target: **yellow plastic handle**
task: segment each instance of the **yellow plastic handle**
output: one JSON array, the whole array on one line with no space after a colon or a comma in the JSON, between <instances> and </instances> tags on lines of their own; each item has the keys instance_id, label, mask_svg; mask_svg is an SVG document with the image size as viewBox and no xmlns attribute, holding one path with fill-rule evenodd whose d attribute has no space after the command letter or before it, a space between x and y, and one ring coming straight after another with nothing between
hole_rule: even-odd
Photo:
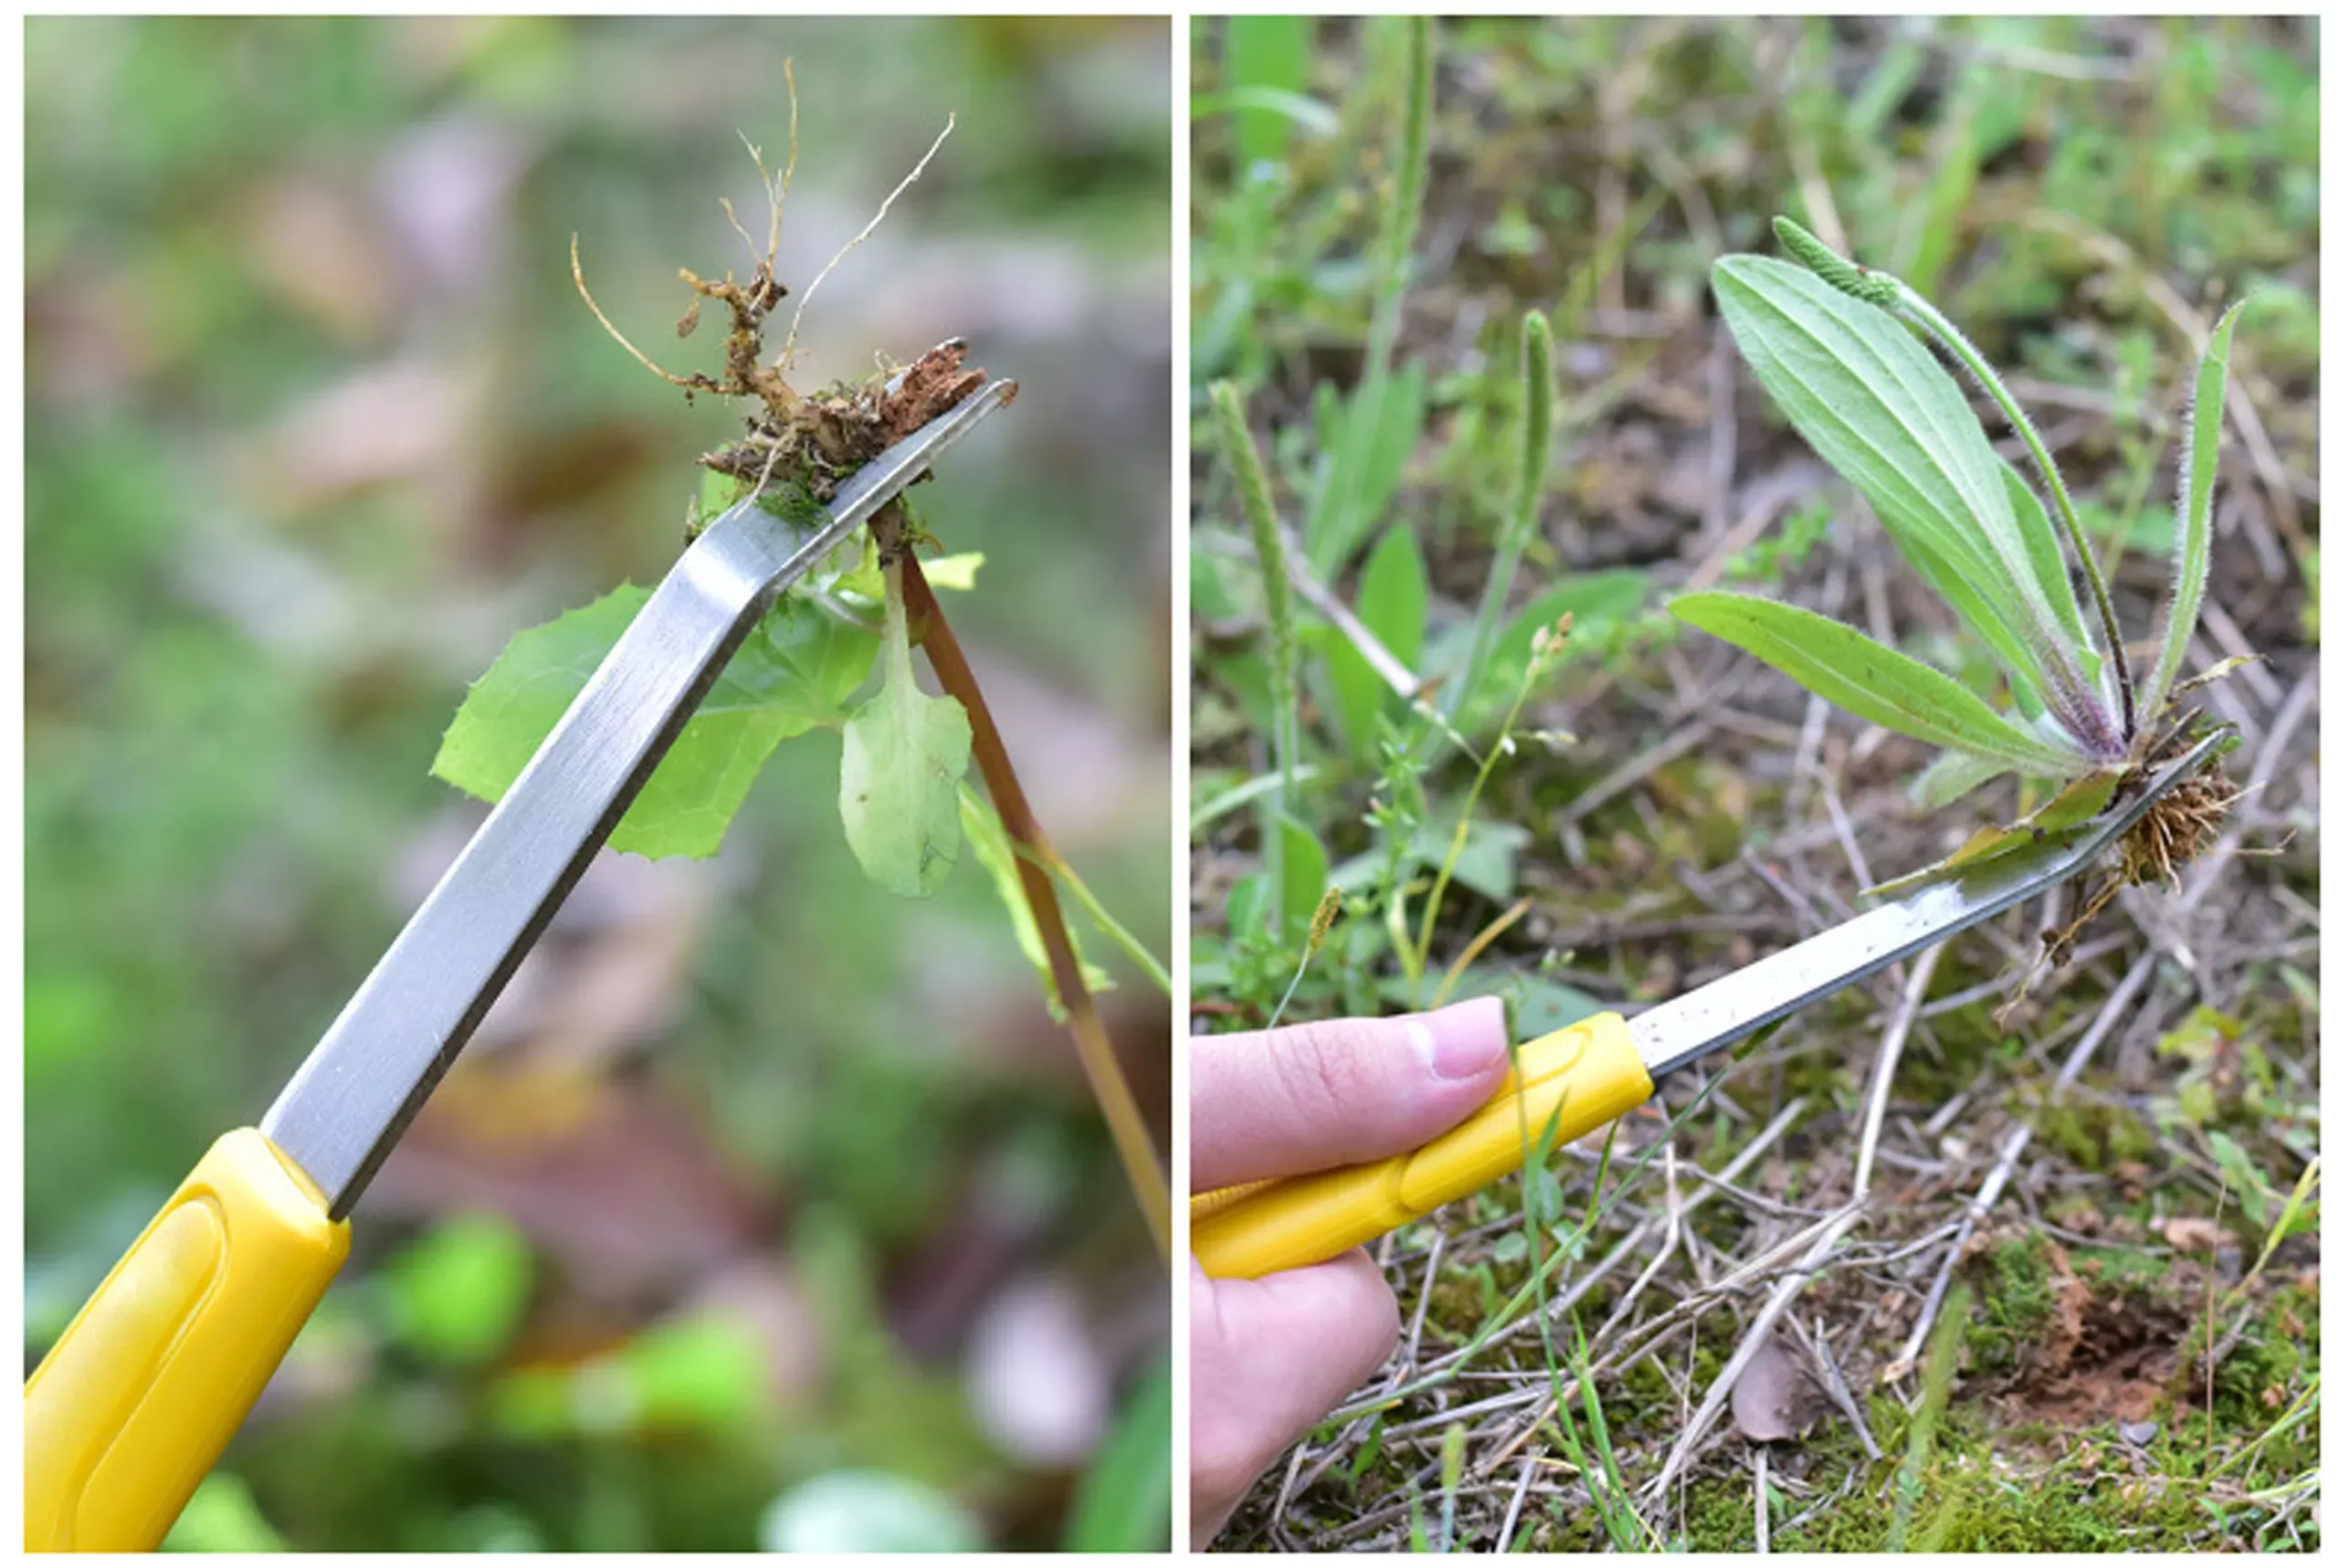
<instances>
[{"instance_id":1,"label":"yellow plastic handle","mask_svg":"<svg viewBox=\"0 0 2338 1568\"><path fill-rule=\"evenodd\" d=\"M1197 1194L1191 1208L1193 1254L1213 1278L1248 1278L1324 1261L1518 1170L1554 1121L1553 1148L1606 1125L1648 1100L1654 1089L1621 1016L1608 1012L1522 1045L1511 1078L1497 1096L1460 1124L1419 1149L1382 1161L1231 1191L1233 1202L1215 1194Z\"/></svg>"},{"instance_id":2,"label":"yellow plastic handle","mask_svg":"<svg viewBox=\"0 0 2338 1568\"><path fill-rule=\"evenodd\" d=\"M311 1182L257 1130L242 1129L220 1138L106 1279L33 1374L26 1388L26 1546L27 1551L144 1551L157 1546L245 1416L348 1254L348 1224L329 1219L325 1201Z\"/></svg>"}]
</instances>

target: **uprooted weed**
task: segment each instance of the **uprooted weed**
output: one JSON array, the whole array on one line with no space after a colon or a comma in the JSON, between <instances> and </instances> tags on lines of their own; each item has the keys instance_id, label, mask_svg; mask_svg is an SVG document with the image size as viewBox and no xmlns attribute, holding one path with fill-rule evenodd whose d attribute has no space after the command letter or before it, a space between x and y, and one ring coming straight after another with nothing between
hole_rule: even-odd
<instances>
[{"instance_id":1,"label":"uprooted weed","mask_svg":"<svg viewBox=\"0 0 2338 1568\"><path fill-rule=\"evenodd\" d=\"M769 210L767 230L760 246L749 236L727 198L722 208L753 263L744 282L727 269L720 280L703 278L685 266L677 270L693 296L675 326L678 339L691 338L710 300L727 314L721 374L671 372L635 346L603 311L585 284L577 240L572 238L572 273L579 292L605 330L641 364L694 401L699 393L747 403L742 435L699 458L700 465L738 481L741 493L799 496L826 504L843 482L890 445L954 406L987 379L984 370L965 366L967 345L963 339L948 339L904 367L883 362L872 374L806 394L788 382L806 306L831 270L871 233L903 190L917 180L954 126L954 116L863 228L816 274L796 303L783 346L766 361L765 340L772 316L791 291L776 274L785 204L798 156L793 71L789 69L789 154L785 167L774 177L754 143L747 143Z\"/></svg>"}]
</instances>

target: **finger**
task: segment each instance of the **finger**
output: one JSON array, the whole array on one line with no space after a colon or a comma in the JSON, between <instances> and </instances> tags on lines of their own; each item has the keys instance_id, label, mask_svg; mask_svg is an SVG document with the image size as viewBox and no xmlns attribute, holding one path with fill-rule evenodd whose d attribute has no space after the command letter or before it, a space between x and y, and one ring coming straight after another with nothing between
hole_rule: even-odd
<instances>
[{"instance_id":1,"label":"finger","mask_svg":"<svg viewBox=\"0 0 2338 1568\"><path fill-rule=\"evenodd\" d=\"M1509 1042L1501 999L1488 996L1427 1014L1377 1019L1333 1020L1258 1033L1195 1037L1192 1043L1191 1180L1196 1191L1361 1163L1410 1149L1453 1126L1490 1098L1507 1075Z\"/></svg>"},{"instance_id":2,"label":"finger","mask_svg":"<svg viewBox=\"0 0 2338 1568\"><path fill-rule=\"evenodd\" d=\"M1207 1543L1266 1468L1385 1363L1400 1340L1397 1304L1388 1284L1361 1248L1326 1262L1256 1279L1213 1280L1193 1268L1191 1367L1191 1488L1193 1539L1197 1546Z\"/></svg>"}]
</instances>

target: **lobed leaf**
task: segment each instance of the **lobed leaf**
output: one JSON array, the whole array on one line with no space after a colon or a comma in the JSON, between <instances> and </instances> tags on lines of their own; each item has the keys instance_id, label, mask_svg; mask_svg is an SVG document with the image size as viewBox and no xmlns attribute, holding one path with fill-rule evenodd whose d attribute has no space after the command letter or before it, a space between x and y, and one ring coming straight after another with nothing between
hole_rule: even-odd
<instances>
[{"instance_id":1,"label":"lobed leaf","mask_svg":"<svg viewBox=\"0 0 2338 1568\"><path fill-rule=\"evenodd\" d=\"M778 744L816 727L841 724L844 701L866 680L874 660L878 639L827 613L803 595L785 595L747 638L610 836L610 847L648 856L711 857L764 762ZM646 602L648 590L627 584L592 604L517 635L468 694L446 732L431 770L437 777L490 804L501 798Z\"/></svg>"},{"instance_id":2,"label":"lobed leaf","mask_svg":"<svg viewBox=\"0 0 2338 1568\"><path fill-rule=\"evenodd\" d=\"M2086 760L2025 732L1956 680L1837 621L1789 604L1736 594L1698 593L1675 598L1669 607L1673 615L1753 654L1837 706L1913 739L1981 756L2030 774L2067 777L2088 767Z\"/></svg>"},{"instance_id":3,"label":"lobed leaf","mask_svg":"<svg viewBox=\"0 0 2338 1568\"><path fill-rule=\"evenodd\" d=\"M2230 342L2238 318L2248 301L2245 299L2229 307L2213 331L2199 364L2186 436L2175 523L2175 575L2164 611L2160 649L2139 701L2138 722L2150 722L2174 686L2200 614L2209 566L2214 486L2217 469Z\"/></svg>"}]
</instances>

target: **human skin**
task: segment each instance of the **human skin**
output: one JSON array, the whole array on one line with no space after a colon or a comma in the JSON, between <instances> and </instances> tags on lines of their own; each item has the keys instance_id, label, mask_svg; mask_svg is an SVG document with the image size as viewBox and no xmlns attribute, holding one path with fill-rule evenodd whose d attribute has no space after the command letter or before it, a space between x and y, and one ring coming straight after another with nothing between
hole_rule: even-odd
<instances>
[{"instance_id":1,"label":"human skin","mask_svg":"<svg viewBox=\"0 0 2338 1568\"><path fill-rule=\"evenodd\" d=\"M1408 1150L1455 1125L1491 1097L1509 1070L1508 1036L1501 1000L1481 998L1428 1014L1367 1020L1335 1020L1265 1032L1198 1037L1193 1041L1191 1147L1195 1192L1360 1163ZM1360 1247L1328 1262L1252 1279L1213 1279L1191 1265L1191 1519L1195 1542L1207 1543L1268 1465L1380 1367L1398 1343L1399 1318L1394 1291Z\"/></svg>"}]
</instances>

